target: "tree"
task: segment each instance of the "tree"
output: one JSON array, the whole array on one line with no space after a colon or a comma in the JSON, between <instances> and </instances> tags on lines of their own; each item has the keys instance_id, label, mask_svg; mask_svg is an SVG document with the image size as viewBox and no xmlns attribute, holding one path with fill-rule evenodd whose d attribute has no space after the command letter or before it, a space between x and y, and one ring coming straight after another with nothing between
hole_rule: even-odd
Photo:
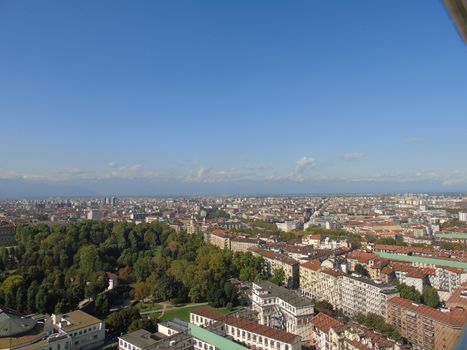
<instances>
[{"instance_id":1,"label":"tree","mask_svg":"<svg viewBox=\"0 0 467 350\"><path fill-rule=\"evenodd\" d=\"M101 317L105 315L109 312L109 299L107 293L101 293L96 297L95 304L95 310L97 315Z\"/></svg>"},{"instance_id":2,"label":"tree","mask_svg":"<svg viewBox=\"0 0 467 350\"><path fill-rule=\"evenodd\" d=\"M331 316L335 316L335 312L334 308L332 304L325 300L320 300L322 301L316 301L314 306L317 311L320 312L327 314Z\"/></svg>"},{"instance_id":3,"label":"tree","mask_svg":"<svg viewBox=\"0 0 467 350\"><path fill-rule=\"evenodd\" d=\"M438 307L440 303L440 299L438 293L436 289L432 287L425 287L423 290L423 303L429 306L434 308Z\"/></svg>"},{"instance_id":4,"label":"tree","mask_svg":"<svg viewBox=\"0 0 467 350\"><path fill-rule=\"evenodd\" d=\"M23 286L21 286L17 289L16 294L16 309L21 313L25 311L27 306L26 303L26 296L27 292Z\"/></svg>"},{"instance_id":5,"label":"tree","mask_svg":"<svg viewBox=\"0 0 467 350\"><path fill-rule=\"evenodd\" d=\"M277 269L276 268L273 272L273 277L271 278L271 282L280 286L284 285L285 281L285 273L283 269L281 268Z\"/></svg>"},{"instance_id":6,"label":"tree","mask_svg":"<svg viewBox=\"0 0 467 350\"><path fill-rule=\"evenodd\" d=\"M421 303L422 299L422 296L414 286L409 286L403 283L399 283L395 285L398 289L402 298L408 299L416 303Z\"/></svg>"},{"instance_id":7,"label":"tree","mask_svg":"<svg viewBox=\"0 0 467 350\"><path fill-rule=\"evenodd\" d=\"M135 307L128 307L112 313L107 317L106 321L106 325L111 329L118 333L127 332L128 328L132 322L141 318L141 317L138 311Z\"/></svg>"},{"instance_id":8,"label":"tree","mask_svg":"<svg viewBox=\"0 0 467 350\"><path fill-rule=\"evenodd\" d=\"M143 282L139 282L141 283L136 284L134 288L134 299L139 300L137 301L142 301L150 296L150 289L147 283Z\"/></svg>"},{"instance_id":9,"label":"tree","mask_svg":"<svg viewBox=\"0 0 467 350\"><path fill-rule=\"evenodd\" d=\"M392 325L385 323L385 319L381 316L371 313L369 313L366 315L360 313L353 316L353 320L361 324L367 325L368 327L373 328L380 331L387 336L393 339L398 340L400 339L400 334Z\"/></svg>"},{"instance_id":10,"label":"tree","mask_svg":"<svg viewBox=\"0 0 467 350\"><path fill-rule=\"evenodd\" d=\"M355 273L359 274L363 276L369 276L369 274L365 267L364 266L360 264L356 264L355 269Z\"/></svg>"}]
</instances>

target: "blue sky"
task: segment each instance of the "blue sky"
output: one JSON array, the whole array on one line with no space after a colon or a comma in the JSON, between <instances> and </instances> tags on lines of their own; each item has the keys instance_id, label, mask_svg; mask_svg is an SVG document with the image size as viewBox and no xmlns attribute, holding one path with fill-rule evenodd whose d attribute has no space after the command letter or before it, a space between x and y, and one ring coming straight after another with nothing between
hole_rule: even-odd
<instances>
[{"instance_id":1,"label":"blue sky","mask_svg":"<svg viewBox=\"0 0 467 350\"><path fill-rule=\"evenodd\" d=\"M46 184L61 189L78 186L76 192L100 193L98 189L121 194L173 194L250 192L279 193L299 192L431 190L436 191L467 190L467 52L441 1L186 1L0 1L0 117L2 133L0 140L0 179L6 183L0 190L11 192L15 181L28 189Z\"/></svg>"}]
</instances>

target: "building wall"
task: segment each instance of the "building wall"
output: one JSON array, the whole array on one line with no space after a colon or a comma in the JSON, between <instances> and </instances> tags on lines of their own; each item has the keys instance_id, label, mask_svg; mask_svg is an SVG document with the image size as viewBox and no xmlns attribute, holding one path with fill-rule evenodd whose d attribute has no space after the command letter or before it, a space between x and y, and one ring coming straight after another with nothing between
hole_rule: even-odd
<instances>
[{"instance_id":1,"label":"building wall","mask_svg":"<svg viewBox=\"0 0 467 350\"><path fill-rule=\"evenodd\" d=\"M457 342L462 332L462 327L453 327L442 323L436 320L409 310L397 304L389 303L388 308L388 315L387 322L395 327L400 332L401 336L409 340L416 349L434 350L441 349L454 349Z\"/></svg>"}]
</instances>

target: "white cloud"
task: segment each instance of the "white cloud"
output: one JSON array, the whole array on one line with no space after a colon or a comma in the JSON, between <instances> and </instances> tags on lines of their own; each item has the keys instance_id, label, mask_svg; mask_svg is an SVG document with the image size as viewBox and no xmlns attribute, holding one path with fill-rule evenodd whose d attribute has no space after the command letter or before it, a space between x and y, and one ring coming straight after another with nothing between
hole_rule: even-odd
<instances>
[{"instance_id":1,"label":"white cloud","mask_svg":"<svg viewBox=\"0 0 467 350\"><path fill-rule=\"evenodd\" d=\"M288 177L289 179L297 181L303 181L307 178L303 175L308 169L313 167L316 166L316 162L315 158L307 156L303 156L295 161L295 165L292 171Z\"/></svg>"},{"instance_id":2,"label":"white cloud","mask_svg":"<svg viewBox=\"0 0 467 350\"><path fill-rule=\"evenodd\" d=\"M362 159L364 156L365 158L365 154L361 152L351 152L353 153L348 153L344 155L344 159L349 160L349 161Z\"/></svg>"},{"instance_id":3,"label":"white cloud","mask_svg":"<svg viewBox=\"0 0 467 350\"><path fill-rule=\"evenodd\" d=\"M308 168L316 165L316 160L312 157L303 156L295 162L295 170L300 173L304 171L304 170Z\"/></svg>"}]
</instances>

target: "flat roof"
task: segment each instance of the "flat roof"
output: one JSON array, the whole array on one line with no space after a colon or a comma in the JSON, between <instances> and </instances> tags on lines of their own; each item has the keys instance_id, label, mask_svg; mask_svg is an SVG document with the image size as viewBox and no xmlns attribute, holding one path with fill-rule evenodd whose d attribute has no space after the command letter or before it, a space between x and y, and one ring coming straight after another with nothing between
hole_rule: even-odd
<instances>
[{"instance_id":1,"label":"flat roof","mask_svg":"<svg viewBox=\"0 0 467 350\"><path fill-rule=\"evenodd\" d=\"M440 238L457 239L467 239L467 234L459 233L448 233L446 234L436 234L434 235L436 238Z\"/></svg>"},{"instance_id":2,"label":"flat roof","mask_svg":"<svg viewBox=\"0 0 467 350\"><path fill-rule=\"evenodd\" d=\"M218 335L206 329L200 327L190 323L188 325L190 332L192 336L212 345L216 348L222 350L247 350L249 349L236 343L228 339Z\"/></svg>"},{"instance_id":3,"label":"flat roof","mask_svg":"<svg viewBox=\"0 0 467 350\"><path fill-rule=\"evenodd\" d=\"M156 337L150 332L146 330L142 329L129 333L119 337L121 339L141 349L145 349L145 348L155 344L160 338Z\"/></svg>"},{"instance_id":4,"label":"flat roof","mask_svg":"<svg viewBox=\"0 0 467 350\"><path fill-rule=\"evenodd\" d=\"M312 300L300 295L294 290L290 290L286 288L278 286L273 283L269 281L257 281L253 283L260 287L263 291L267 291L269 294L255 294L262 298L267 298L276 297L281 299L292 306L300 308L301 307L313 306Z\"/></svg>"},{"instance_id":5,"label":"flat roof","mask_svg":"<svg viewBox=\"0 0 467 350\"><path fill-rule=\"evenodd\" d=\"M436 265L451 267L459 268L467 271L467 263L463 262L447 260L431 258L426 257L414 256L402 255L391 253L376 252L376 254L384 258L392 260L397 260L411 262L422 263Z\"/></svg>"},{"instance_id":6,"label":"flat roof","mask_svg":"<svg viewBox=\"0 0 467 350\"><path fill-rule=\"evenodd\" d=\"M63 325L62 329L68 332L104 322L99 319L95 317L80 310L75 310L61 315L57 315L57 324L64 318L69 324Z\"/></svg>"}]
</instances>

